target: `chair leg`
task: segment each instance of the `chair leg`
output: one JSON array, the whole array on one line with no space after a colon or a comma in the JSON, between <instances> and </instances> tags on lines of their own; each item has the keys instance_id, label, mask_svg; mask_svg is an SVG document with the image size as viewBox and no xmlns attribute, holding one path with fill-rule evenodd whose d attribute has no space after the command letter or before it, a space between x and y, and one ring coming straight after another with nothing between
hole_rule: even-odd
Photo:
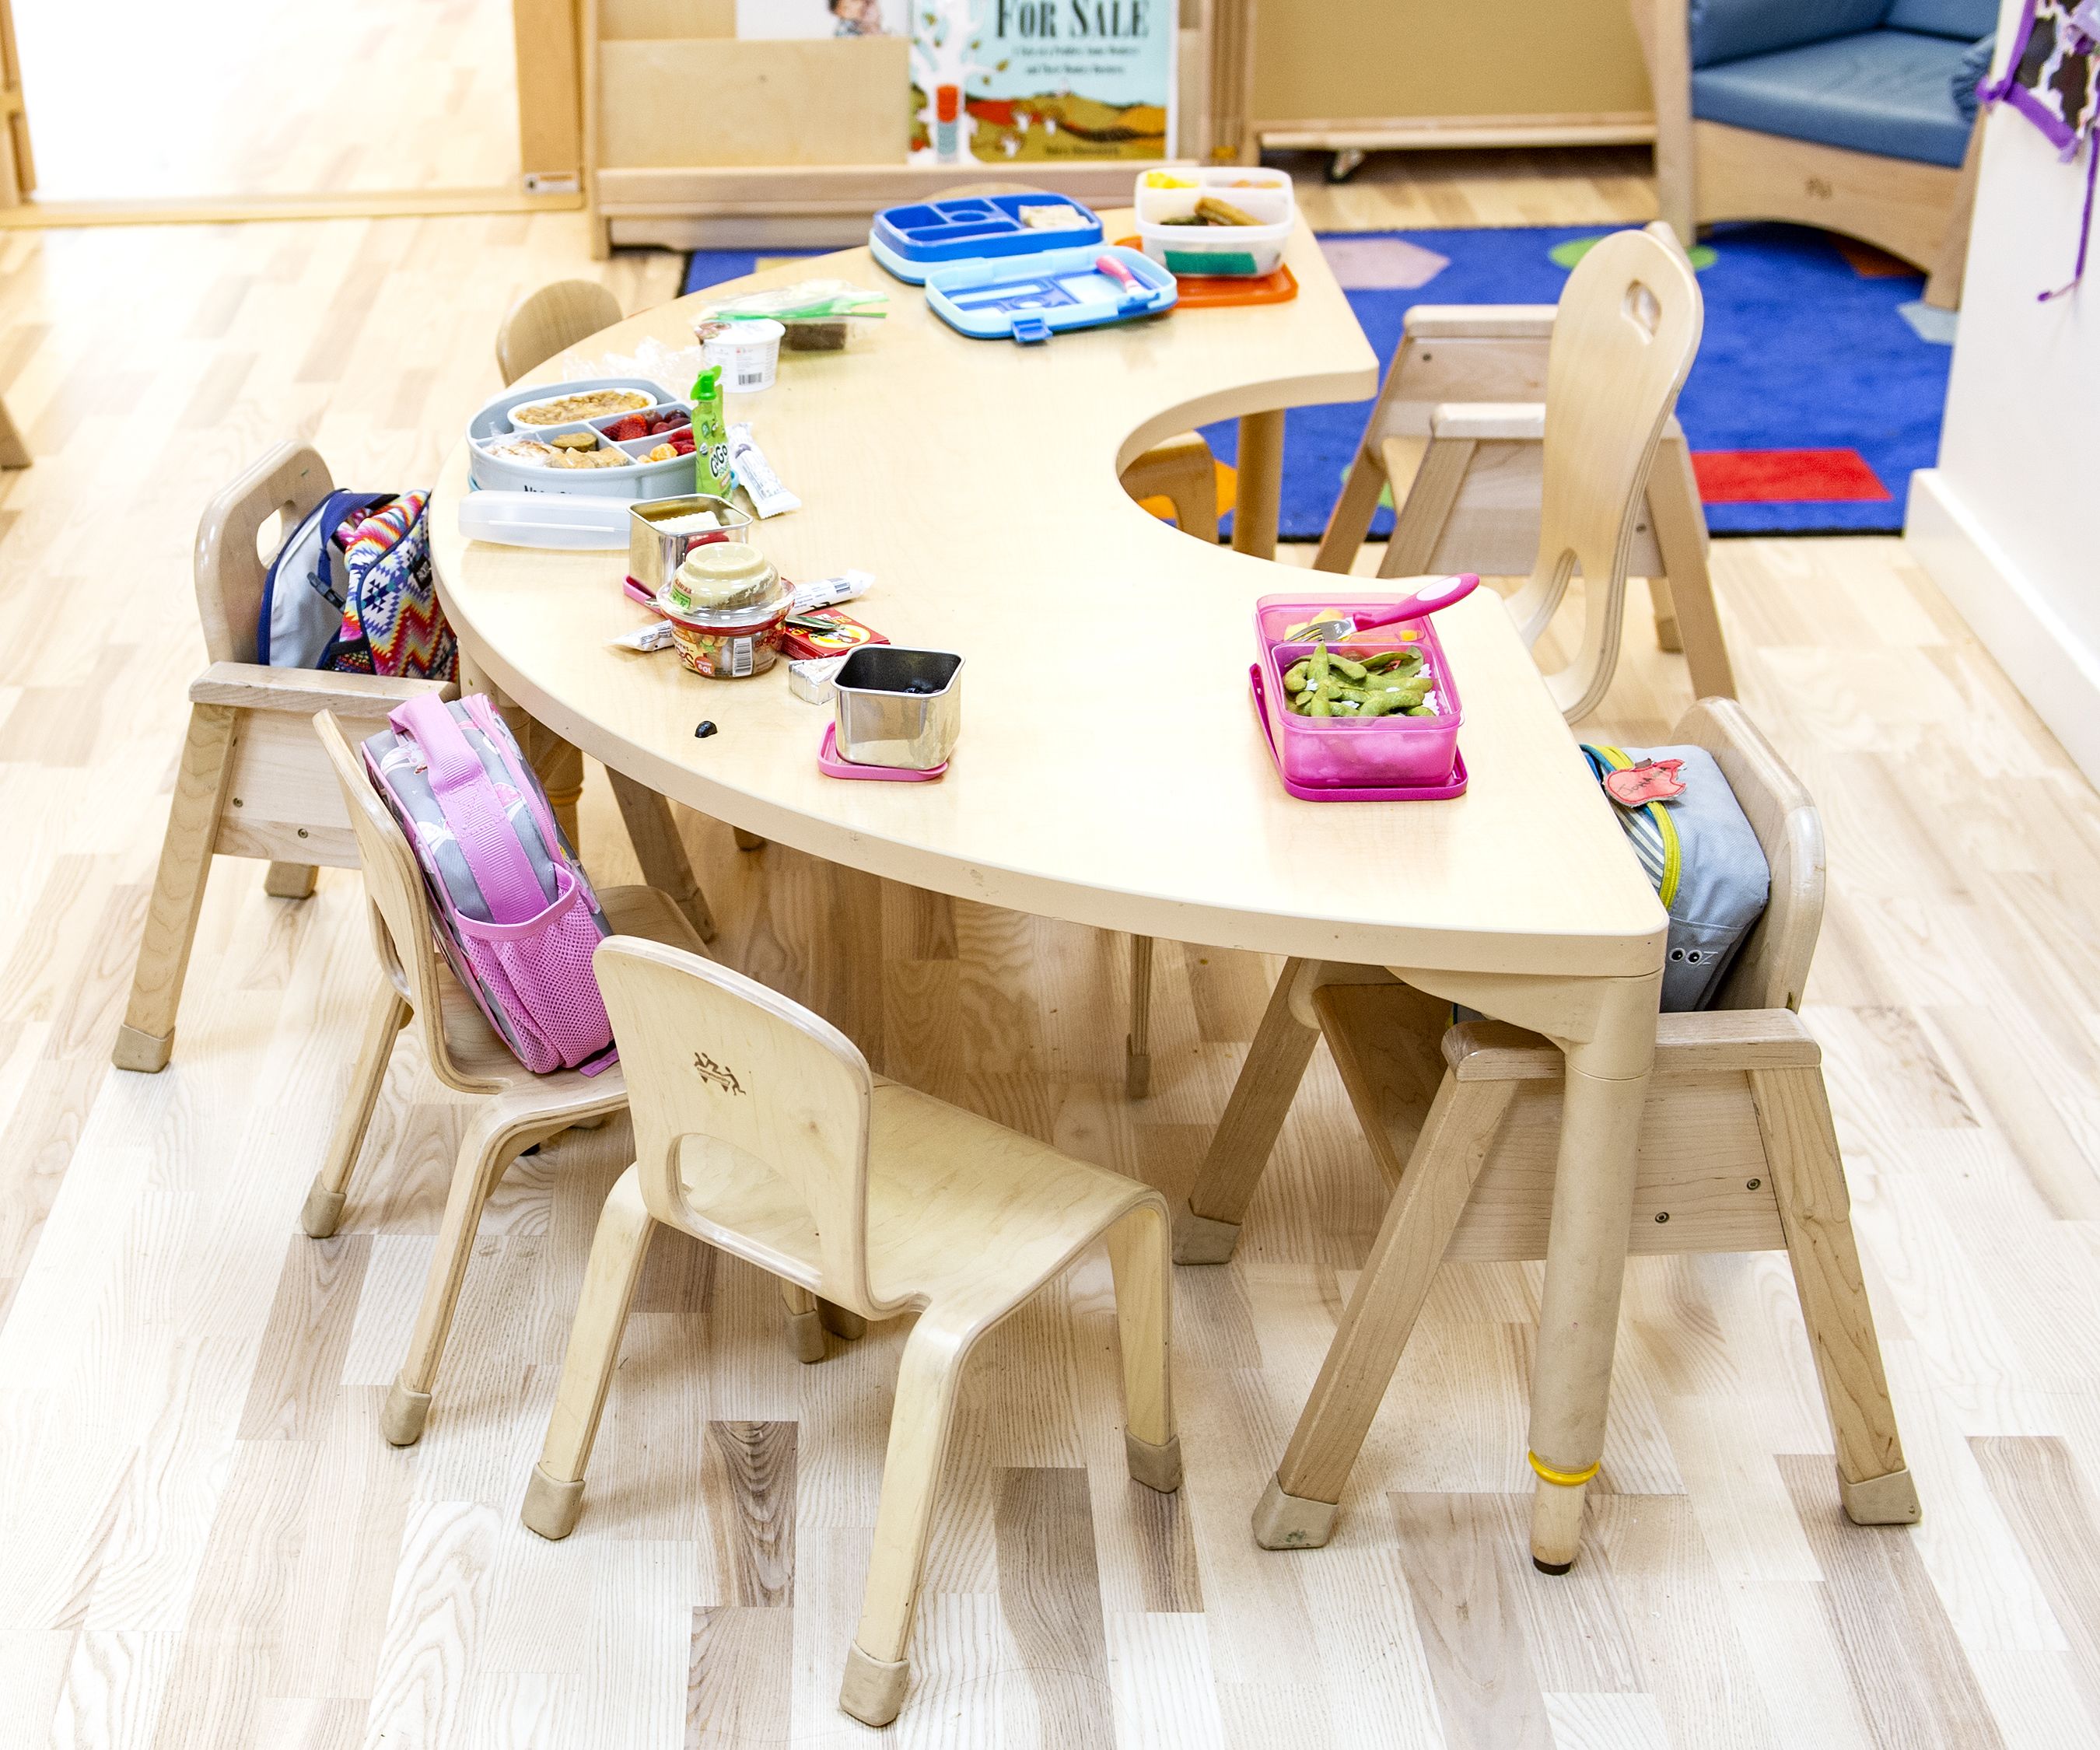
<instances>
[{"instance_id":1,"label":"chair leg","mask_svg":"<svg viewBox=\"0 0 2100 1750\"><path fill-rule=\"evenodd\" d=\"M1349 472L1314 559L1313 570L1347 575L1368 535L1387 479L1380 464L1367 452L1360 451Z\"/></svg>"},{"instance_id":2,"label":"chair leg","mask_svg":"<svg viewBox=\"0 0 2100 1750\"><path fill-rule=\"evenodd\" d=\"M902 1704L910 1673L906 1652L915 1609L943 1452L952 1420L957 1385L968 1350L963 1333L944 1327L930 1311L922 1315L907 1342L898 1381L870 1565L859 1624L847 1657L839 1702L843 1712L869 1726L883 1726L893 1720Z\"/></svg>"},{"instance_id":3,"label":"chair leg","mask_svg":"<svg viewBox=\"0 0 2100 1750\"><path fill-rule=\"evenodd\" d=\"M717 931L710 909L695 877L668 800L647 787L608 767L610 783L646 881L669 896L690 920L703 941L712 941Z\"/></svg>"},{"instance_id":4,"label":"chair leg","mask_svg":"<svg viewBox=\"0 0 2100 1750\"><path fill-rule=\"evenodd\" d=\"M20 434L3 400L0 400L0 469L19 469L31 466L34 459Z\"/></svg>"},{"instance_id":5,"label":"chair leg","mask_svg":"<svg viewBox=\"0 0 2100 1750\"><path fill-rule=\"evenodd\" d=\"M1348 1474L1374 1417L1514 1090L1512 1083L1489 1082L1462 1082L1446 1073L1278 1469L1254 1514L1256 1542L1270 1549L1317 1547L1329 1541ZM1377 1114L1358 1113L1366 1124L1378 1122Z\"/></svg>"},{"instance_id":6,"label":"chair leg","mask_svg":"<svg viewBox=\"0 0 2100 1750\"><path fill-rule=\"evenodd\" d=\"M383 1409L382 1429L390 1444L405 1447L420 1439L429 1412L435 1378L474 1243L481 1212L495 1185L535 1133L516 1129L492 1100L470 1125L460 1148L422 1301L403 1366Z\"/></svg>"},{"instance_id":7,"label":"chair leg","mask_svg":"<svg viewBox=\"0 0 2100 1750\"><path fill-rule=\"evenodd\" d=\"M788 1311L788 1349L796 1360L808 1365L823 1361L827 1353L824 1326L821 1319L818 1298L812 1291L783 1280L780 1283L780 1291Z\"/></svg>"},{"instance_id":8,"label":"chair leg","mask_svg":"<svg viewBox=\"0 0 2100 1750\"><path fill-rule=\"evenodd\" d=\"M1657 648L1665 653L1680 654L1683 649L1683 637L1677 615L1672 588L1666 576L1657 576L1648 579Z\"/></svg>"},{"instance_id":9,"label":"chair leg","mask_svg":"<svg viewBox=\"0 0 2100 1750\"><path fill-rule=\"evenodd\" d=\"M557 825L573 851L581 857L578 809L585 777L581 751L536 721L528 719L524 747L527 760L539 778Z\"/></svg>"},{"instance_id":10,"label":"chair leg","mask_svg":"<svg viewBox=\"0 0 2100 1750\"><path fill-rule=\"evenodd\" d=\"M350 1085L322 1166L310 1189L301 1214L302 1227L311 1237L325 1238L337 1232L346 1198L347 1186L386 1073L396 1036L410 1016L410 1007L388 982L382 981L368 1016Z\"/></svg>"},{"instance_id":11,"label":"chair leg","mask_svg":"<svg viewBox=\"0 0 2100 1750\"><path fill-rule=\"evenodd\" d=\"M1681 438L1666 437L1658 451L1647 487L1648 511L1667 579L1666 589L1674 615L1696 697L1736 696L1736 685L1713 593L1705 526L1687 446Z\"/></svg>"},{"instance_id":12,"label":"chair leg","mask_svg":"<svg viewBox=\"0 0 2100 1750\"><path fill-rule=\"evenodd\" d=\"M1421 575L1429 571L1478 446L1470 439L1432 439L1427 444L1405 500L1396 500L1394 529L1377 573L1381 580ZM1407 440L1388 439L1388 447ZM1388 476L1397 471L1388 465Z\"/></svg>"},{"instance_id":13,"label":"chair leg","mask_svg":"<svg viewBox=\"0 0 2100 1750\"><path fill-rule=\"evenodd\" d=\"M624 1328L655 1224L642 1201L638 1169L630 1165L608 1195L593 1240L581 1298L574 1322L543 1451L528 1482L521 1515L527 1527L550 1540L563 1539L573 1530L580 1510L585 1471L617 1360Z\"/></svg>"},{"instance_id":14,"label":"chair leg","mask_svg":"<svg viewBox=\"0 0 2100 1750\"><path fill-rule=\"evenodd\" d=\"M1292 987L1304 962L1286 962L1187 1200L1174 1217L1174 1261L1185 1264L1224 1263L1233 1253L1246 1210L1256 1188L1319 1037L1317 1030L1305 1026L1290 1007Z\"/></svg>"},{"instance_id":15,"label":"chair leg","mask_svg":"<svg viewBox=\"0 0 2100 1750\"><path fill-rule=\"evenodd\" d=\"M1820 1069L1752 1071L1751 1088L1803 1316L1835 1443L1841 1497L1848 1516L1860 1524L1912 1523L1921 1517L1921 1508L1903 1453L1849 1215L1849 1194Z\"/></svg>"},{"instance_id":16,"label":"chair leg","mask_svg":"<svg viewBox=\"0 0 2100 1750\"><path fill-rule=\"evenodd\" d=\"M1132 937L1132 990L1130 1029L1126 1040L1126 1094L1132 1100L1146 1098L1149 1090L1150 1057L1149 1047L1149 1016L1154 941L1149 936Z\"/></svg>"},{"instance_id":17,"label":"chair leg","mask_svg":"<svg viewBox=\"0 0 2100 1750\"><path fill-rule=\"evenodd\" d=\"M817 1310L820 1321L826 1330L845 1341L857 1341L866 1334L868 1322L865 1317L847 1308L819 1298L817 1302Z\"/></svg>"},{"instance_id":18,"label":"chair leg","mask_svg":"<svg viewBox=\"0 0 2100 1750\"><path fill-rule=\"evenodd\" d=\"M267 865L264 884L266 893L272 897L301 901L310 897L316 888L318 870L315 866L274 862Z\"/></svg>"},{"instance_id":19,"label":"chair leg","mask_svg":"<svg viewBox=\"0 0 2100 1750\"><path fill-rule=\"evenodd\" d=\"M223 799L237 739L237 712L227 706L195 705L192 710L126 1011L112 1052L112 1062L120 1069L155 1073L165 1066L171 1052L177 1012L210 867Z\"/></svg>"},{"instance_id":20,"label":"chair leg","mask_svg":"<svg viewBox=\"0 0 2100 1750\"><path fill-rule=\"evenodd\" d=\"M1131 1477L1155 1491L1169 1493L1181 1487L1182 1464L1172 1402L1171 1371L1171 1320L1170 1230L1163 1206L1150 1201L1132 1209L1107 1231L1106 1240L1114 1285L1124 1391L1127 1461Z\"/></svg>"},{"instance_id":21,"label":"chair leg","mask_svg":"<svg viewBox=\"0 0 2100 1750\"><path fill-rule=\"evenodd\" d=\"M1274 559L1277 533L1285 428L1284 414L1280 410L1242 415L1238 427L1238 480L1232 544L1236 551L1265 559Z\"/></svg>"},{"instance_id":22,"label":"chair leg","mask_svg":"<svg viewBox=\"0 0 2100 1750\"><path fill-rule=\"evenodd\" d=\"M1653 1051L1653 1009L1660 980L1627 979L1608 1003L1595 1038L1567 1043L1561 1133L1557 1150L1545 1280L1533 1378L1528 1457L1536 1476L1530 1538L1533 1565L1543 1573L1565 1573L1578 1554L1585 1490L1601 1461L1624 1272L1638 1172L1638 1144Z\"/></svg>"}]
</instances>

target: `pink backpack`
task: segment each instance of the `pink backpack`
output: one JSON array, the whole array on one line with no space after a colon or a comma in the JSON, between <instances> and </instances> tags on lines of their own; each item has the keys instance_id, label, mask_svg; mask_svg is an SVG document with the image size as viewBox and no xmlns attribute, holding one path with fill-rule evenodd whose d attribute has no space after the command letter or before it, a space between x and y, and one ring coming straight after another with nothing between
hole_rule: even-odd
<instances>
[{"instance_id":1,"label":"pink backpack","mask_svg":"<svg viewBox=\"0 0 2100 1750\"><path fill-rule=\"evenodd\" d=\"M364 742L364 756L376 787L414 849L427 889L439 942L457 978L518 1059L536 1074L570 1067L593 1075L615 1061L610 1025L591 968L593 950L611 931L582 867L555 823L541 787L490 700L477 694L449 704L426 694L394 709L387 730Z\"/></svg>"}]
</instances>

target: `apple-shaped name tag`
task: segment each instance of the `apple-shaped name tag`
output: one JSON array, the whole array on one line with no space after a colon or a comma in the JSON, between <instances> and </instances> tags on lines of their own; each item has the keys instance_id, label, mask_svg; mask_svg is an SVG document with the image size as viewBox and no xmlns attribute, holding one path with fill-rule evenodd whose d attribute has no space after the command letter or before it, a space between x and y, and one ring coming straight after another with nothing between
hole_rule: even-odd
<instances>
[{"instance_id":1,"label":"apple-shaped name tag","mask_svg":"<svg viewBox=\"0 0 2100 1750\"><path fill-rule=\"evenodd\" d=\"M1605 773L1602 779L1603 788L1616 803L1630 809L1642 807L1649 802L1669 800L1683 793L1687 787L1679 776L1683 762L1677 758L1659 760L1646 760L1629 767Z\"/></svg>"}]
</instances>

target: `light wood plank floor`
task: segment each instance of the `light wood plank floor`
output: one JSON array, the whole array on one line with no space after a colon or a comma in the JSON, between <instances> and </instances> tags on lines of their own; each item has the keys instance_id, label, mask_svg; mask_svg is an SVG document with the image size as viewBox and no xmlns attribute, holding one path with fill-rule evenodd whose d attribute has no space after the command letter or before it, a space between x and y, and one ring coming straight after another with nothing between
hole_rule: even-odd
<instances>
[{"instance_id":1,"label":"light wood plank floor","mask_svg":"<svg viewBox=\"0 0 2100 1750\"><path fill-rule=\"evenodd\" d=\"M401 1053L338 1239L307 1241L295 1218L345 1079L372 971L356 878L330 871L303 906L266 898L255 866L223 862L210 892L173 1067L151 1078L107 1067L200 645L189 598L188 543L205 495L279 432L314 431L346 481L419 484L494 376L489 337L519 290L589 267L580 218L547 217L7 236L0 244L0 382L42 460L0 485L0 1746L654 1750L862 1740L833 1703L867 1553L898 1329L803 1369L784 1353L776 1297L755 1273L667 1233L653 1253L578 1535L549 1546L517 1523L598 1202L624 1161L625 1126L567 1137L514 1171L487 1221L429 1434L412 1452L386 1448L376 1426L430 1250L461 1109ZM1828 1047L1862 1245L1926 1521L1915 1531L1857 1531L1839 1520L1807 1350L1778 1255L1634 1264L1609 1443L1583 1563L1551 1581L1523 1560L1524 1398L1539 1274L1522 1267L1447 1270L1363 1459L1334 1546L1290 1557L1255 1550L1246 1526L1368 1245L1384 1198L1326 1057L1317 1057L1232 1267L1180 1272L1177 1362L1189 1481L1174 1501L1129 1485L1121 1465L1108 1270L1096 1256L985 1347L964 1408L898 1744L1677 1749L2060 1746L2100 1736L2100 1585L2096 1585L2100 1104L2100 804L1895 540L1724 542L1714 564L1747 699L1825 805L1835 879L1808 1018ZM1220 1112L1274 968L1246 955L1162 948L1152 1098L1120 1097L1121 941L892 886L778 849L740 856L724 827L687 819L730 960L823 1011L893 1074L1179 1193ZM1376 223L1443 201L1440 218L1639 218L1647 192L1546 160L1502 183L1389 183ZM1638 611L1600 733L1652 740L1688 699L1682 659L1658 656ZM632 878L615 810L593 775L585 845L602 879ZM676 264L635 255L603 270L630 308L669 294Z\"/></svg>"},{"instance_id":2,"label":"light wood plank floor","mask_svg":"<svg viewBox=\"0 0 2100 1750\"><path fill-rule=\"evenodd\" d=\"M339 0L320 5L285 0L215 0L207 7L169 6L155 0L105 0L95 6L24 3L14 7L42 201L64 201L516 187L520 171L510 6L506 0Z\"/></svg>"}]
</instances>

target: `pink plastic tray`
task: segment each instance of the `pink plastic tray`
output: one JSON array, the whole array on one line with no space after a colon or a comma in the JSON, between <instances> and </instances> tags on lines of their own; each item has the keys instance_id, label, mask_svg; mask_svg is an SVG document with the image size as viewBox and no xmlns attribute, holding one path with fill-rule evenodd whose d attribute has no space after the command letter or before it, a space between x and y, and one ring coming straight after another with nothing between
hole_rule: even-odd
<instances>
[{"instance_id":1,"label":"pink plastic tray","mask_svg":"<svg viewBox=\"0 0 2100 1750\"><path fill-rule=\"evenodd\" d=\"M949 761L929 769L912 769L872 765L846 761L838 756L836 746L836 724L827 724L818 756L819 769L827 776L840 779L916 782L938 780L947 772Z\"/></svg>"},{"instance_id":2,"label":"pink plastic tray","mask_svg":"<svg viewBox=\"0 0 2100 1750\"><path fill-rule=\"evenodd\" d=\"M1453 766L1441 782L1418 787L1365 787L1297 783L1284 773L1271 714L1268 707L1261 667L1255 664L1249 671L1251 694L1258 718L1284 788L1294 797L1310 801L1396 801L1449 800L1465 794L1469 778L1462 755L1454 750Z\"/></svg>"},{"instance_id":3,"label":"pink plastic tray","mask_svg":"<svg viewBox=\"0 0 2100 1750\"><path fill-rule=\"evenodd\" d=\"M1343 648L1375 650L1412 646L1423 653L1425 670L1436 682L1432 699L1439 712L1434 718L1388 716L1366 721L1304 718L1283 708L1282 677L1290 665L1310 651L1310 644L1282 641L1285 631L1325 610L1390 606L1404 598L1401 593L1341 590L1317 597L1265 596L1257 601L1255 615L1264 720L1286 786L1425 792L1448 785L1458 767L1458 734L1463 721L1460 698L1432 622L1421 619L1352 636Z\"/></svg>"}]
</instances>

